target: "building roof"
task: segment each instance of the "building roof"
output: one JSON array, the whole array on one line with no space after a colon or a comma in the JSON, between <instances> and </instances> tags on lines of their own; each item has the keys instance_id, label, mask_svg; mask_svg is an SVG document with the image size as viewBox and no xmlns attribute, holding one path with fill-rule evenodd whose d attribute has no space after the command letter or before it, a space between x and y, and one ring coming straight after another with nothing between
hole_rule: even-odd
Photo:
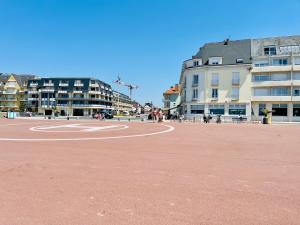
<instances>
[{"instance_id":1,"label":"building roof","mask_svg":"<svg viewBox=\"0 0 300 225\"><path fill-rule=\"evenodd\" d=\"M12 76L14 77L19 85L19 86L23 86L24 83L28 82L28 80L36 79L34 75L20 74L22 75L10 74L2 74L4 75L0 75L0 82L7 82L8 79Z\"/></svg>"},{"instance_id":2,"label":"building roof","mask_svg":"<svg viewBox=\"0 0 300 225\"><path fill-rule=\"evenodd\" d=\"M210 57L222 57L223 59L222 64L225 65L232 65L237 64L237 59L243 59L243 64L251 64L251 39L240 40L232 41L227 39L226 41L220 42L208 43L201 47L197 54L192 57L195 58L202 58L203 65L207 65Z\"/></svg>"},{"instance_id":3,"label":"building roof","mask_svg":"<svg viewBox=\"0 0 300 225\"><path fill-rule=\"evenodd\" d=\"M181 86L177 84L176 85L171 87L166 91L165 90L164 95L175 94L179 94L181 91Z\"/></svg>"}]
</instances>

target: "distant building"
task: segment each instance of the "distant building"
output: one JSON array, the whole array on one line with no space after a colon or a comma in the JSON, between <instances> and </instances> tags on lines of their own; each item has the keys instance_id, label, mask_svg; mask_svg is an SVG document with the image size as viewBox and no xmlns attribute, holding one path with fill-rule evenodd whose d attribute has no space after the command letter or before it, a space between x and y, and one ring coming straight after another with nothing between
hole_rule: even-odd
<instances>
[{"instance_id":1,"label":"distant building","mask_svg":"<svg viewBox=\"0 0 300 225\"><path fill-rule=\"evenodd\" d=\"M64 116L68 115L71 116L91 116L96 113L105 111L111 113L113 108L112 105L112 90L110 85L102 81L90 78L63 78L57 77L55 78L43 78L30 80L28 83L28 110L34 112L45 115L51 115L55 113Z\"/></svg>"},{"instance_id":2,"label":"distant building","mask_svg":"<svg viewBox=\"0 0 300 225\"><path fill-rule=\"evenodd\" d=\"M180 104L181 99L180 97L181 89L180 85L176 84L177 85L173 86L163 93L163 100L164 106L163 110L168 112L170 114L175 114L178 108L177 108Z\"/></svg>"},{"instance_id":3,"label":"distant building","mask_svg":"<svg viewBox=\"0 0 300 225\"><path fill-rule=\"evenodd\" d=\"M114 112L117 114L127 113L135 111L134 110L134 103L130 98L130 97L122 93L115 91L113 91L113 104Z\"/></svg>"},{"instance_id":4,"label":"distant building","mask_svg":"<svg viewBox=\"0 0 300 225\"><path fill-rule=\"evenodd\" d=\"M6 75L0 75L0 111L5 111L24 112L26 108L27 100L27 96L26 94L27 90L27 86L28 80L32 79L36 76L30 75L18 75L12 74L8 75L4 74Z\"/></svg>"},{"instance_id":5,"label":"distant building","mask_svg":"<svg viewBox=\"0 0 300 225\"><path fill-rule=\"evenodd\" d=\"M289 36L287 37L276 37L257 39L235 40L237 41L227 40L222 42L208 43L201 47L197 54L190 59L184 62L180 79L180 83L182 87L181 111L187 118L192 117L200 117L204 114L215 114L227 117L234 117L241 116L247 118L247 120L261 120L262 114L262 110L265 108L272 112L272 121L300 121L300 36Z\"/></svg>"}]
</instances>

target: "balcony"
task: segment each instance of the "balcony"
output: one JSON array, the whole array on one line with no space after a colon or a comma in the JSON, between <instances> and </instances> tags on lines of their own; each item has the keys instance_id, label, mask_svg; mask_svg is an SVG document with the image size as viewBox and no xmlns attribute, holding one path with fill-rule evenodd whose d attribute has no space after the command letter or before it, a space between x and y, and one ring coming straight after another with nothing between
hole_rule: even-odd
<instances>
[{"instance_id":1,"label":"balcony","mask_svg":"<svg viewBox=\"0 0 300 225\"><path fill-rule=\"evenodd\" d=\"M76 83L75 81L74 86L77 87L83 87L85 85L82 83Z\"/></svg>"},{"instance_id":2,"label":"balcony","mask_svg":"<svg viewBox=\"0 0 300 225\"><path fill-rule=\"evenodd\" d=\"M38 85L38 83L30 83L30 85L28 86L33 87L37 87Z\"/></svg>"},{"instance_id":3,"label":"balcony","mask_svg":"<svg viewBox=\"0 0 300 225\"><path fill-rule=\"evenodd\" d=\"M13 95L17 94L17 91L4 91L1 93L9 95Z\"/></svg>"},{"instance_id":4,"label":"balcony","mask_svg":"<svg viewBox=\"0 0 300 225\"><path fill-rule=\"evenodd\" d=\"M43 88L45 89L41 89L41 92L53 93L55 90L53 89Z\"/></svg>"},{"instance_id":5,"label":"balcony","mask_svg":"<svg viewBox=\"0 0 300 225\"><path fill-rule=\"evenodd\" d=\"M17 101L17 98L2 98L4 97L0 98L0 101Z\"/></svg>"},{"instance_id":6,"label":"balcony","mask_svg":"<svg viewBox=\"0 0 300 225\"><path fill-rule=\"evenodd\" d=\"M36 90L32 90L28 91L28 94L38 94L38 91Z\"/></svg>"},{"instance_id":7,"label":"balcony","mask_svg":"<svg viewBox=\"0 0 300 225\"><path fill-rule=\"evenodd\" d=\"M252 81L252 87L264 87L281 86L290 86L292 85L292 81L290 80L284 80L280 81L257 81L259 82L255 81Z\"/></svg>"},{"instance_id":8,"label":"balcony","mask_svg":"<svg viewBox=\"0 0 300 225\"><path fill-rule=\"evenodd\" d=\"M60 88L61 87L65 87L69 86L69 83L59 83Z\"/></svg>"},{"instance_id":9,"label":"balcony","mask_svg":"<svg viewBox=\"0 0 300 225\"><path fill-rule=\"evenodd\" d=\"M87 93L92 94L101 94L101 91L90 91Z\"/></svg>"},{"instance_id":10,"label":"balcony","mask_svg":"<svg viewBox=\"0 0 300 225\"><path fill-rule=\"evenodd\" d=\"M32 97L30 98L29 96L28 101L38 101L38 98L34 98Z\"/></svg>"},{"instance_id":11,"label":"balcony","mask_svg":"<svg viewBox=\"0 0 300 225\"><path fill-rule=\"evenodd\" d=\"M252 96L251 99L251 101L279 101L277 102L284 101L291 101L292 97L293 96Z\"/></svg>"},{"instance_id":12,"label":"balcony","mask_svg":"<svg viewBox=\"0 0 300 225\"><path fill-rule=\"evenodd\" d=\"M268 66L265 66L253 67L252 71L250 72L254 73L258 73L273 72L282 72L291 71L292 69L292 65L272 65Z\"/></svg>"},{"instance_id":13,"label":"balcony","mask_svg":"<svg viewBox=\"0 0 300 225\"><path fill-rule=\"evenodd\" d=\"M63 94L67 94L67 91L65 90L58 90L58 93Z\"/></svg>"},{"instance_id":14,"label":"balcony","mask_svg":"<svg viewBox=\"0 0 300 225\"><path fill-rule=\"evenodd\" d=\"M70 105L66 104L58 104L55 106L62 107L68 107Z\"/></svg>"},{"instance_id":15,"label":"balcony","mask_svg":"<svg viewBox=\"0 0 300 225\"><path fill-rule=\"evenodd\" d=\"M192 87L198 87L199 83L192 83Z\"/></svg>"},{"instance_id":16,"label":"balcony","mask_svg":"<svg viewBox=\"0 0 300 225\"><path fill-rule=\"evenodd\" d=\"M99 84L97 83L90 83L90 85L88 86L93 87L99 87Z\"/></svg>"},{"instance_id":17,"label":"balcony","mask_svg":"<svg viewBox=\"0 0 300 225\"><path fill-rule=\"evenodd\" d=\"M74 90L73 93L76 94L80 94L84 92L81 90Z\"/></svg>"},{"instance_id":18,"label":"balcony","mask_svg":"<svg viewBox=\"0 0 300 225\"><path fill-rule=\"evenodd\" d=\"M46 83L46 81L43 85L43 86L48 87L53 87L54 85L54 83Z\"/></svg>"}]
</instances>

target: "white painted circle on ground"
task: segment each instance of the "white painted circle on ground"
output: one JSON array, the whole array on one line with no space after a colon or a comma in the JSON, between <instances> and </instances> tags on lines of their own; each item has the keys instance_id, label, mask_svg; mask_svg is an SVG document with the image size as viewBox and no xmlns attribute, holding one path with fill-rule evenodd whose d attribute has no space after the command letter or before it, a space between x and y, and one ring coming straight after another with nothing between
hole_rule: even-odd
<instances>
[{"instance_id":1,"label":"white painted circle on ground","mask_svg":"<svg viewBox=\"0 0 300 225\"><path fill-rule=\"evenodd\" d=\"M143 137L157 135L171 132L175 130L174 126L166 125L161 124L160 126L166 127L167 129L160 131L149 133L140 134L126 135L114 136L102 137L98 137L78 138L52 138L54 139L48 138L50 139L42 138L0 138L0 141L13 141L18 142L16 141L25 142L37 142L56 141L80 141L99 140L117 139L132 138L139 137Z\"/></svg>"}]
</instances>

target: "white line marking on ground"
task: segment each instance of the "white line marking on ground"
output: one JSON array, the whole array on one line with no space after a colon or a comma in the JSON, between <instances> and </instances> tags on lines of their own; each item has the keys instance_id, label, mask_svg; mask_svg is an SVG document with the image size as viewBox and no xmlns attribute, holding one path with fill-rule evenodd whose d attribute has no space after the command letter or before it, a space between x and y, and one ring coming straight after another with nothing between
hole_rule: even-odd
<instances>
[{"instance_id":1,"label":"white line marking on ground","mask_svg":"<svg viewBox=\"0 0 300 225\"><path fill-rule=\"evenodd\" d=\"M40 132L87 132L106 131L121 130L129 128L127 125L117 125L97 126L90 126L79 124L64 124L66 125L47 126L41 126L31 127L29 130L31 131ZM55 130L53 131L53 129L59 129L62 128L74 128L79 130Z\"/></svg>"},{"instance_id":2,"label":"white line marking on ground","mask_svg":"<svg viewBox=\"0 0 300 225\"><path fill-rule=\"evenodd\" d=\"M130 138L141 137L150 136L167 133L174 131L176 129L172 126L168 125L160 125L165 127L169 128L168 129L161 131L151 133L141 134L128 135L116 136L105 137L85 138L60 138L62 139L57 138L53 139L49 139L41 138L42 139L30 138L27 139L23 138L0 138L0 141L4 141L27 142L37 142L56 141L79 141L98 140L118 139Z\"/></svg>"}]
</instances>

